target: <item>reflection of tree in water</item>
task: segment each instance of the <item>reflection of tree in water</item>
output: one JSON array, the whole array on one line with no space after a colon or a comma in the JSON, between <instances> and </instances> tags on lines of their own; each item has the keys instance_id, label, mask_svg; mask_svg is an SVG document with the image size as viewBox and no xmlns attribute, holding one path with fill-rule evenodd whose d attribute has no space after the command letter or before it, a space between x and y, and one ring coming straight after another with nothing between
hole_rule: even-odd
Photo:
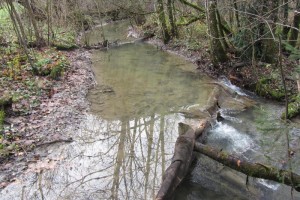
<instances>
[{"instance_id":1,"label":"reflection of tree in water","mask_svg":"<svg viewBox=\"0 0 300 200\"><path fill-rule=\"evenodd\" d=\"M162 175L165 170L166 161L170 160L173 152L173 148L177 135L176 129L178 121L182 118L178 115L173 115L163 116L153 115L149 117L139 119L115 121L109 122L92 116L91 119L87 119L86 127L79 132L78 138L75 138L75 142L61 151L61 156L67 157L59 167L50 171L44 171L43 175L35 177L36 183L31 187L24 187L24 194L31 199L96 199L153 199L160 185Z\"/></svg>"}]
</instances>

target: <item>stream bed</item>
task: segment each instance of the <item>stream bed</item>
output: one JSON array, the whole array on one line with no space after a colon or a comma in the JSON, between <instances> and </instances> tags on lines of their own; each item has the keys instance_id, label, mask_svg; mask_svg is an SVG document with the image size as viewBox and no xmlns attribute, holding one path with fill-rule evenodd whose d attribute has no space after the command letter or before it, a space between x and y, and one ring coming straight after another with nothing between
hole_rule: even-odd
<instances>
[{"instance_id":1,"label":"stream bed","mask_svg":"<svg viewBox=\"0 0 300 200\"><path fill-rule=\"evenodd\" d=\"M212 82L217 82L202 74L197 73L194 65L177 55L162 51L151 45L143 43L133 43L124 45L104 51L94 50L92 59L97 85L89 93L87 97L90 103L90 112L83 117L79 129L74 132L66 130L65 134L73 138L74 142L67 144L55 144L46 148L41 148L36 150L49 155L34 167L29 168L27 172L14 183L10 185L0 192L2 200L23 199L42 199L61 200L74 199L78 200L97 199L154 199L160 185L163 173L171 162L175 142L178 135L177 124L183 121L196 122L196 119L186 119L182 111L202 109L207 103L208 98L215 86ZM207 138L207 144L235 154L248 160L287 169L286 146L286 131L290 137L290 144L292 148L300 148L300 129L298 123L291 123L288 127L281 122L280 117L283 106L262 100L252 96L257 105L242 111L239 106L239 99L231 97L226 97L221 107L222 116L226 119L214 125ZM202 155L197 155L191 172L176 191L175 199L203 200L226 199L290 199L290 187L273 182L249 178L247 185L245 175L225 167ZM296 151L292 161L293 171L300 174L300 157ZM219 80L219 83L243 95L249 95L231 85L227 80ZM300 199L300 195L294 191L294 199ZM117 30L109 27L110 31L119 32L120 24ZM38 170L38 165L45 166L42 170ZM92 37L98 37L94 32Z\"/></svg>"}]
</instances>

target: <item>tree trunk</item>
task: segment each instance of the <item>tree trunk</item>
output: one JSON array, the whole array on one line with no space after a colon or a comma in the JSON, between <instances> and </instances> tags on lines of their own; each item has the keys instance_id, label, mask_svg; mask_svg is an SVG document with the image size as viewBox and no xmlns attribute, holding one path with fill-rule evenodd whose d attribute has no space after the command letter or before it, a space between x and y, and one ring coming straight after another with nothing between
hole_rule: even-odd
<instances>
[{"instance_id":1,"label":"tree trunk","mask_svg":"<svg viewBox=\"0 0 300 200\"><path fill-rule=\"evenodd\" d=\"M162 30L163 40L165 44L169 42L170 38L170 36L167 26L165 13L164 11L163 0L157 0L157 9L159 20L161 24Z\"/></svg>"},{"instance_id":2,"label":"tree trunk","mask_svg":"<svg viewBox=\"0 0 300 200\"><path fill-rule=\"evenodd\" d=\"M168 0L167 3L168 14L171 27L171 33L173 37L177 37L178 36L177 31L177 27L175 21L173 10L173 8L174 0Z\"/></svg>"},{"instance_id":3,"label":"tree trunk","mask_svg":"<svg viewBox=\"0 0 300 200\"><path fill-rule=\"evenodd\" d=\"M237 0L234 0L233 4L234 6L235 11L234 12L235 17L236 21L237 28L240 28L240 24L239 15L238 11Z\"/></svg>"},{"instance_id":4,"label":"tree trunk","mask_svg":"<svg viewBox=\"0 0 300 200\"><path fill-rule=\"evenodd\" d=\"M15 25L16 30L16 34L17 34L19 39L20 45L24 45L25 48L27 45L27 38L25 32L24 27L22 23L19 15L16 10L12 1L8 0L6 2L9 8L10 14L11 19ZM18 31L19 30L21 31Z\"/></svg>"},{"instance_id":5,"label":"tree trunk","mask_svg":"<svg viewBox=\"0 0 300 200\"><path fill-rule=\"evenodd\" d=\"M285 25L282 30L282 38L283 40L287 40L289 29L290 31L290 27L288 27L288 17L289 5L288 0L283 0L284 5L283 8L283 15L284 25Z\"/></svg>"},{"instance_id":6,"label":"tree trunk","mask_svg":"<svg viewBox=\"0 0 300 200\"><path fill-rule=\"evenodd\" d=\"M118 199L118 195L119 189L120 179L122 179L120 171L121 167L122 166L125 154L124 155L125 149L125 144L127 132L127 128L126 120L122 120L121 123L121 130L118 143L118 149L117 153L116 158L115 157L116 162L114 167L113 180L111 191L111 199Z\"/></svg>"},{"instance_id":7,"label":"tree trunk","mask_svg":"<svg viewBox=\"0 0 300 200\"><path fill-rule=\"evenodd\" d=\"M276 24L275 24L278 18L278 1L274 1L264 0L263 5L263 15L267 15L269 12L269 18L267 18L262 22L264 27L263 35L260 36L267 39L263 39L263 46L262 59L268 63L275 63L277 60L277 51L278 53L277 46L275 36L276 28ZM271 20L273 22L271 23L267 22L267 20Z\"/></svg>"},{"instance_id":8,"label":"tree trunk","mask_svg":"<svg viewBox=\"0 0 300 200\"><path fill-rule=\"evenodd\" d=\"M27 46L27 38L25 33L24 28L19 15L16 10L12 1L7 0L6 2L7 6L11 19L13 23L14 28L20 44L22 48L23 48L25 53L32 68L34 69L34 66L31 58L28 51Z\"/></svg>"},{"instance_id":9,"label":"tree trunk","mask_svg":"<svg viewBox=\"0 0 300 200\"><path fill-rule=\"evenodd\" d=\"M220 39L220 35L218 27L217 14L217 7L216 0L210 0L209 3L207 12L207 16L208 26L210 37L210 51L211 59L213 64L216 65L219 63L226 62L228 59L221 43Z\"/></svg>"},{"instance_id":10,"label":"tree trunk","mask_svg":"<svg viewBox=\"0 0 300 200\"><path fill-rule=\"evenodd\" d=\"M296 8L294 14L293 24L293 28L291 30L289 40L289 44L295 47L297 42L299 30L297 29L299 29L300 19L300 0L297 0L296 3Z\"/></svg>"},{"instance_id":11,"label":"tree trunk","mask_svg":"<svg viewBox=\"0 0 300 200\"><path fill-rule=\"evenodd\" d=\"M25 0L25 6L28 11L29 17L33 27L36 39L36 45L39 47L41 47L45 45L45 42L43 38L40 34L37 24L36 20L33 13L31 6L29 2L29 0Z\"/></svg>"},{"instance_id":12,"label":"tree trunk","mask_svg":"<svg viewBox=\"0 0 300 200\"><path fill-rule=\"evenodd\" d=\"M218 28L220 35L221 38L220 39L222 45L225 51L229 48L229 47L226 40L224 32L224 28L222 27L224 27L222 23L221 17L219 11L217 10L216 12L217 16Z\"/></svg>"}]
</instances>

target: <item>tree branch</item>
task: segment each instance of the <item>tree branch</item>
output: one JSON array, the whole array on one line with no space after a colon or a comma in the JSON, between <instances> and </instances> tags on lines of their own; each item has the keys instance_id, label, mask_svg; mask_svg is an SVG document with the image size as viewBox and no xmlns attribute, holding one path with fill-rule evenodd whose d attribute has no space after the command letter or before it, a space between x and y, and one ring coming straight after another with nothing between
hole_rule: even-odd
<instances>
[{"instance_id":1,"label":"tree branch","mask_svg":"<svg viewBox=\"0 0 300 200\"><path fill-rule=\"evenodd\" d=\"M203 17L199 17L193 16L188 22L182 23L178 23L177 26L187 26L197 21L202 20L203 20Z\"/></svg>"},{"instance_id":2,"label":"tree branch","mask_svg":"<svg viewBox=\"0 0 300 200\"><path fill-rule=\"evenodd\" d=\"M205 9L199 6L189 2L185 0L180 0L178 1L185 5L189 6L195 9L204 14L205 14Z\"/></svg>"}]
</instances>

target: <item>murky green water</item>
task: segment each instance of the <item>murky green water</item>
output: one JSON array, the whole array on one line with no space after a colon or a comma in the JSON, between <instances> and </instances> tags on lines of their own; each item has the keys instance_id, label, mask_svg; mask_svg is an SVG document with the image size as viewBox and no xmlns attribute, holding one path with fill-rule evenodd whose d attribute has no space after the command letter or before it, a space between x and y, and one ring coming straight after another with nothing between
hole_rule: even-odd
<instances>
[{"instance_id":1,"label":"murky green water","mask_svg":"<svg viewBox=\"0 0 300 200\"><path fill-rule=\"evenodd\" d=\"M204 83L211 81L207 77L198 75L192 72L195 67L181 58L169 54L158 50L151 45L140 43L127 45L102 52L99 51L94 53L94 57L95 65L94 69L97 79L98 84L95 89L90 92L89 99L91 103L92 112L97 114L106 119L131 119L145 117L157 114L164 115L168 114L172 111L177 112L189 106L196 104L200 107L205 105L212 86Z\"/></svg>"},{"instance_id":2,"label":"murky green water","mask_svg":"<svg viewBox=\"0 0 300 200\"><path fill-rule=\"evenodd\" d=\"M111 25L106 25L102 30L101 27L96 28L96 30L89 32L86 33L86 35L88 39L89 44L93 45L95 44L102 43L104 38L110 42L111 43L115 42L119 42L132 41L133 39L134 38L127 37L128 33L128 28L130 27L131 23L128 21L119 21L121 22L116 22Z\"/></svg>"},{"instance_id":3,"label":"murky green water","mask_svg":"<svg viewBox=\"0 0 300 200\"><path fill-rule=\"evenodd\" d=\"M91 103L91 112L82 120L80 130L65 132L74 138L75 142L64 145L55 145L41 151L51 155L30 167L26 174L13 184L1 191L1 199L98 199L154 199L160 185L163 173L170 163L173 152L175 141L178 135L177 128L178 123L187 120L179 111L202 109L206 104L209 96L215 85L210 83L214 81L201 74L197 74L193 65L178 56L161 51L150 45L141 43L135 43L122 46L104 51L93 51L94 71L98 82L97 86L89 92L88 98ZM281 106L258 100L258 105L241 113L239 103L240 99L223 94L222 111L225 121L216 124L208 137L208 144L236 154L248 160L270 164L285 168L286 153L284 129L289 131L292 148L299 147L300 132L296 124L292 124L286 129L280 119ZM290 199L290 188L279 184L250 178L246 187L246 176L225 167L201 155L197 155L197 159L190 174L176 192L175 199L181 200L248 199ZM299 173L299 156L297 152L293 159L294 170ZM120 29L113 27L106 28L117 35L124 35ZM91 39L98 40L97 31ZM299 194L295 192L295 199L300 199ZM40 166L45 166L41 172L37 170ZM227 87L233 87L225 82L221 82Z\"/></svg>"}]
</instances>

